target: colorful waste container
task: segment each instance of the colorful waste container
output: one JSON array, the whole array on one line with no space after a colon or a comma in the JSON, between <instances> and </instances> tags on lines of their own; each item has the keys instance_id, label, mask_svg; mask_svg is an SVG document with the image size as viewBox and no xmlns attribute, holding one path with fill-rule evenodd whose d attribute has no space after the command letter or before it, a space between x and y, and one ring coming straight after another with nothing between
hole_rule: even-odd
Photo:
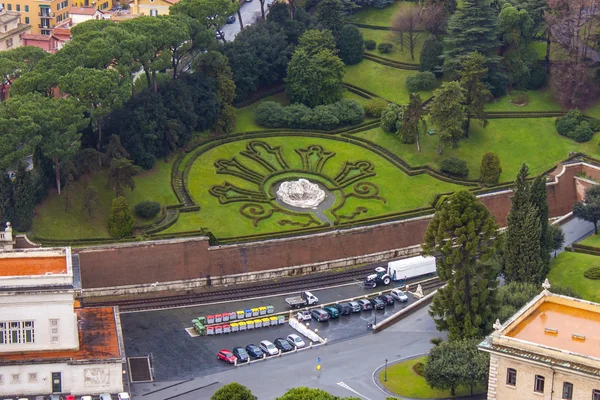
<instances>
[{"instance_id":1,"label":"colorful waste container","mask_svg":"<svg viewBox=\"0 0 600 400\"><path fill-rule=\"evenodd\" d=\"M215 328L215 334L222 334L223 332L223 326L221 325L217 325L213 328Z\"/></svg>"},{"instance_id":2,"label":"colorful waste container","mask_svg":"<svg viewBox=\"0 0 600 400\"><path fill-rule=\"evenodd\" d=\"M215 323L215 319L214 315L208 315L206 318L207 325L208 324L213 324Z\"/></svg>"},{"instance_id":3,"label":"colorful waste container","mask_svg":"<svg viewBox=\"0 0 600 400\"><path fill-rule=\"evenodd\" d=\"M267 310L267 314L273 314L274 312L274 307L272 305L268 305L266 306Z\"/></svg>"},{"instance_id":4,"label":"colorful waste container","mask_svg":"<svg viewBox=\"0 0 600 400\"><path fill-rule=\"evenodd\" d=\"M260 319L256 319L252 321L254 321L254 327L257 328L261 328L262 326L262 320Z\"/></svg>"},{"instance_id":5,"label":"colorful waste container","mask_svg":"<svg viewBox=\"0 0 600 400\"><path fill-rule=\"evenodd\" d=\"M263 324L263 327L266 327L271 325L270 320L268 317L265 317L261 319Z\"/></svg>"},{"instance_id":6,"label":"colorful waste container","mask_svg":"<svg viewBox=\"0 0 600 400\"><path fill-rule=\"evenodd\" d=\"M197 318L199 322L203 325L207 325L207 318L203 316L201 316Z\"/></svg>"},{"instance_id":7,"label":"colorful waste container","mask_svg":"<svg viewBox=\"0 0 600 400\"><path fill-rule=\"evenodd\" d=\"M270 316L272 317L269 317L270 321L270 324L271 326L278 325L278 317L274 316Z\"/></svg>"},{"instance_id":8,"label":"colorful waste container","mask_svg":"<svg viewBox=\"0 0 600 400\"><path fill-rule=\"evenodd\" d=\"M247 323L245 321L241 321L237 323L239 324L239 330L242 331L248 330L247 329Z\"/></svg>"},{"instance_id":9,"label":"colorful waste container","mask_svg":"<svg viewBox=\"0 0 600 400\"><path fill-rule=\"evenodd\" d=\"M232 322L231 325L231 332L238 332L239 330L239 323L235 322Z\"/></svg>"},{"instance_id":10,"label":"colorful waste container","mask_svg":"<svg viewBox=\"0 0 600 400\"><path fill-rule=\"evenodd\" d=\"M228 322L229 320L229 313L223 313L222 316L222 321L224 322Z\"/></svg>"},{"instance_id":11,"label":"colorful waste container","mask_svg":"<svg viewBox=\"0 0 600 400\"><path fill-rule=\"evenodd\" d=\"M245 318L245 314L244 311L237 311L236 314L237 314L237 318L238 320L243 319Z\"/></svg>"},{"instance_id":12,"label":"colorful waste container","mask_svg":"<svg viewBox=\"0 0 600 400\"><path fill-rule=\"evenodd\" d=\"M230 312L229 314L229 318L230 322L232 320L236 320L237 318L237 313L235 312Z\"/></svg>"},{"instance_id":13,"label":"colorful waste container","mask_svg":"<svg viewBox=\"0 0 600 400\"><path fill-rule=\"evenodd\" d=\"M246 324L247 330L249 330L254 329L255 325L254 327L254 320L248 320L247 322L246 320Z\"/></svg>"},{"instance_id":14,"label":"colorful waste container","mask_svg":"<svg viewBox=\"0 0 600 400\"><path fill-rule=\"evenodd\" d=\"M231 328L230 324L224 324L222 328L223 328L223 333L231 333Z\"/></svg>"},{"instance_id":15,"label":"colorful waste container","mask_svg":"<svg viewBox=\"0 0 600 400\"><path fill-rule=\"evenodd\" d=\"M214 335L215 329L215 327L213 326L207 326L206 329L206 334L209 335Z\"/></svg>"},{"instance_id":16,"label":"colorful waste container","mask_svg":"<svg viewBox=\"0 0 600 400\"><path fill-rule=\"evenodd\" d=\"M250 309L245 309L245 318L251 318L252 316L252 310Z\"/></svg>"},{"instance_id":17,"label":"colorful waste container","mask_svg":"<svg viewBox=\"0 0 600 400\"><path fill-rule=\"evenodd\" d=\"M222 318L222 314L216 314L214 315L215 323L221 323L223 319Z\"/></svg>"},{"instance_id":18,"label":"colorful waste container","mask_svg":"<svg viewBox=\"0 0 600 400\"><path fill-rule=\"evenodd\" d=\"M280 324L285 324L285 316L283 315L281 315L277 317L279 325Z\"/></svg>"},{"instance_id":19,"label":"colorful waste container","mask_svg":"<svg viewBox=\"0 0 600 400\"><path fill-rule=\"evenodd\" d=\"M258 317L260 312L259 308L253 308L251 309L252 313L253 318L254 317Z\"/></svg>"},{"instance_id":20,"label":"colorful waste container","mask_svg":"<svg viewBox=\"0 0 600 400\"><path fill-rule=\"evenodd\" d=\"M262 316L267 314L267 310L266 306L262 306L260 307L259 308L259 315Z\"/></svg>"}]
</instances>

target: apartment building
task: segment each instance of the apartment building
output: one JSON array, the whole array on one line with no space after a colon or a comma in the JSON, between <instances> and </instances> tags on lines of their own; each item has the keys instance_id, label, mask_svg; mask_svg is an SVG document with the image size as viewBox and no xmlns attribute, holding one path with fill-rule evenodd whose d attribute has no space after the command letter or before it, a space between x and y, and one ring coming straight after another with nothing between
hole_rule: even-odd
<instances>
[{"instance_id":1,"label":"apartment building","mask_svg":"<svg viewBox=\"0 0 600 400\"><path fill-rule=\"evenodd\" d=\"M30 25L20 23L20 13L13 11L6 10L0 6L0 51L7 50L22 46L22 35L29 32L31 29Z\"/></svg>"}]
</instances>

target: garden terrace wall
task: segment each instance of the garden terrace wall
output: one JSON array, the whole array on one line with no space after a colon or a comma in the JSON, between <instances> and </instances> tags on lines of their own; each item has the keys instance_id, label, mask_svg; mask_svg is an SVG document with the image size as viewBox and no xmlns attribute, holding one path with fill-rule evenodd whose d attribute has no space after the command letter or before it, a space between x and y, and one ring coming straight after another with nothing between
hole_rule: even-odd
<instances>
[{"instance_id":1,"label":"garden terrace wall","mask_svg":"<svg viewBox=\"0 0 600 400\"><path fill-rule=\"evenodd\" d=\"M100 246L74 250L80 257L82 284L86 289L180 281L237 274L242 274L312 264L318 271L318 265L333 260L344 259L420 245L431 215L374 225L301 236L250 242L232 245L210 246L206 237L118 244L109 246ZM548 201L551 217L561 216L571 211L573 203L577 200L574 176L584 170L589 177L593 173L600 174L600 170L588 164L576 163L567 165L560 165L550 175L550 181L547 186ZM487 206L498 223L504 226L510 205L511 190L501 190L480 196L481 201ZM388 252L392 258L395 252Z\"/></svg>"}]
</instances>

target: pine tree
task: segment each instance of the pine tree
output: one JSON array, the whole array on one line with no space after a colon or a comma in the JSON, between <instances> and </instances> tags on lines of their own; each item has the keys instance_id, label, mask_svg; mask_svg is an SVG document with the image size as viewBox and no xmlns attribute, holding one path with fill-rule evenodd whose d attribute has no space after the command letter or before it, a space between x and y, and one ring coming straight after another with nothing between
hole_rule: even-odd
<instances>
[{"instance_id":1,"label":"pine tree","mask_svg":"<svg viewBox=\"0 0 600 400\"><path fill-rule=\"evenodd\" d=\"M443 53L443 45L438 38L434 35L429 35L425 40L422 47L420 55L420 71L429 71L434 73L438 76L441 75L441 68L443 64L443 60L441 57Z\"/></svg>"},{"instance_id":2,"label":"pine tree","mask_svg":"<svg viewBox=\"0 0 600 400\"><path fill-rule=\"evenodd\" d=\"M549 217L549 209L547 201L546 180L545 176L541 175L535 178L531 186L531 202L537 209L540 222L541 235L540 240L540 255L543 265L543 270L540 275L536 278L535 282L543 282L547 275L550 269L550 260L552 249L552 240L550 236L549 225L548 221Z\"/></svg>"},{"instance_id":3,"label":"pine tree","mask_svg":"<svg viewBox=\"0 0 600 400\"><path fill-rule=\"evenodd\" d=\"M451 82L444 82L440 88L434 91L434 98L430 107L430 120L436 126L439 140L438 147L438 153L441 154L442 150L442 146L450 144L454 147L458 147L458 141L463 137L464 131L463 126L465 119L465 100L464 91L458 82L453 81Z\"/></svg>"},{"instance_id":4,"label":"pine tree","mask_svg":"<svg viewBox=\"0 0 600 400\"><path fill-rule=\"evenodd\" d=\"M356 26L348 24L343 26L340 36L337 41L337 46L339 50L339 56L346 65L353 65L362 61L364 53L364 44L363 35Z\"/></svg>"},{"instance_id":5,"label":"pine tree","mask_svg":"<svg viewBox=\"0 0 600 400\"><path fill-rule=\"evenodd\" d=\"M450 49L444 53L444 71L454 72L460 70L460 65L470 52L479 52L485 56L487 64L498 62L498 57L494 55L499 44L498 40L497 17L495 12L491 7L489 1L483 0L465 0L462 6L451 16L448 26L448 35L445 37L446 47Z\"/></svg>"},{"instance_id":6,"label":"pine tree","mask_svg":"<svg viewBox=\"0 0 600 400\"><path fill-rule=\"evenodd\" d=\"M482 158L480 169L480 178L483 183L487 185L494 185L498 183L502 170L499 157L495 153L491 152L486 152Z\"/></svg>"},{"instance_id":7,"label":"pine tree","mask_svg":"<svg viewBox=\"0 0 600 400\"><path fill-rule=\"evenodd\" d=\"M488 332L495 317L494 289L497 285L493 268L483 264L494 254L493 240L497 235L497 227L487 208L468 190L459 190L448 198L437 210L426 231L423 246L423 255L436 255L438 277L446 284L435 296L429 312L434 319L438 330L447 330L451 340L472 338L484 336Z\"/></svg>"},{"instance_id":8,"label":"pine tree","mask_svg":"<svg viewBox=\"0 0 600 400\"><path fill-rule=\"evenodd\" d=\"M35 204L34 199L34 189L31 174L26 169L25 164L21 164L18 169L15 177L13 189L13 199L15 207L15 212L13 226L18 231L26 231L30 229L33 221L33 212Z\"/></svg>"},{"instance_id":9,"label":"pine tree","mask_svg":"<svg viewBox=\"0 0 600 400\"><path fill-rule=\"evenodd\" d=\"M526 282L539 283L540 276L545 269L541 254L541 227L538 209L531 201L531 188L527 180L529 173L528 167L524 162L516 178L514 193L512 200L511 209L507 217L507 227L504 252L504 276L507 282Z\"/></svg>"},{"instance_id":10,"label":"pine tree","mask_svg":"<svg viewBox=\"0 0 600 400\"><path fill-rule=\"evenodd\" d=\"M14 223L14 214L13 189L13 183L6 172L0 173L0 228L4 226L8 222Z\"/></svg>"},{"instance_id":11,"label":"pine tree","mask_svg":"<svg viewBox=\"0 0 600 400\"><path fill-rule=\"evenodd\" d=\"M131 236L134 220L134 218L125 197L121 196L114 199L113 200L109 216L108 223L109 232L112 237L118 238Z\"/></svg>"},{"instance_id":12,"label":"pine tree","mask_svg":"<svg viewBox=\"0 0 600 400\"><path fill-rule=\"evenodd\" d=\"M465 127L465 137L469 138L470 121L472 117L480 120L483 127L487 126L487 115L484 109L487 102L492 95L482 80L487 74L488 70L485 66L485 59L482 54L475 52L468 55L461 64L462 68L460 80L461 87L464 89L465 97L466 120Z\"/></svg>"}]
</instances>

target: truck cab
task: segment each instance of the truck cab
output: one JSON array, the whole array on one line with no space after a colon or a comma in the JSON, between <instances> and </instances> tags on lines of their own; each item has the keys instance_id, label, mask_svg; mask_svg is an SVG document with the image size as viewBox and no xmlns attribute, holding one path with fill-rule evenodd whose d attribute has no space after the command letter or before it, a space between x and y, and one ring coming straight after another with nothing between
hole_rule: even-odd
<instances>
[{"instance_id":1,"label":"truck cab","mask_svg":"<svg viewBox=\"0 0 600 400\"><path fill-rule=\"evenodd\" d=\"M308 291L303 291L301 295L304 300L306 301L306 305L313 305L318 303L318 298Z\"/></svg>"},{"instance_id":2,"label":"truck cab","mask_svg":"<svg viewBox=\"0 0 600 400\"><path fill-rule=\"evenodd\" d=\"M389 285L391 279L386 269L382 267L377 267L374 274L369 275L365 280L364 285L374 288L378 285Z\"/></svg>"}]
</instances>

